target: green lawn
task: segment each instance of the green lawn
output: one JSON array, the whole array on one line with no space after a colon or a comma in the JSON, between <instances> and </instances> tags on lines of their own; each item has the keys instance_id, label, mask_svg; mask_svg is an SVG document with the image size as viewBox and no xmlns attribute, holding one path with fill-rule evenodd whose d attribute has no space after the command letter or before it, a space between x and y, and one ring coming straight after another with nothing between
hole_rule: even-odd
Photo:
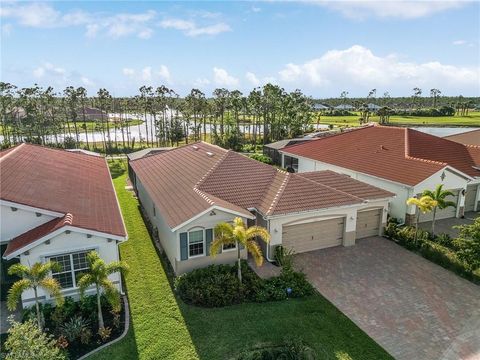
<instances>
[{"instance_id":1,"label":"green lawn","mask_svg":"<svg viewBox=\"0 0 480 360\"><path fill-rule=\"evenodd\" d=\"M386 352L332 305L319 294L308 298L260 304L251 303L216 309L207 309L188 306L175 297L162 264L153 245L140 214L137 201L124 189L126 177L117 163L113 171L114 182L129 235L129 240L120 246L121 258L129 263L131 270L126 279L126 284L131 311L131 329L126 338L89 359L177 359L181 360L196 359L214 360L219 359L229 359L245 348L260 343L281 341L287 337L300 337L320 354L325 353L325 359L392 359Z\"/></svg>"},{"instance_id":2,"label":"green lawn","mask_svg":"<svg viewBox=\"0 0 480 360\"><path fill-rule=\"evenodd\" d=\"M396 125L421 126L437 126L446 127L465 126L480 127L480 112L470 112L468 116L423 117L413 116L392 116L390 119L390 125ZM320 116L319 124L332 124L338 126L359 126L358 115L352 116ZM378 122L378 116L372 116L369 121ZM314 118L314 124L318 121Z\"/></svg>"}]
</instances>

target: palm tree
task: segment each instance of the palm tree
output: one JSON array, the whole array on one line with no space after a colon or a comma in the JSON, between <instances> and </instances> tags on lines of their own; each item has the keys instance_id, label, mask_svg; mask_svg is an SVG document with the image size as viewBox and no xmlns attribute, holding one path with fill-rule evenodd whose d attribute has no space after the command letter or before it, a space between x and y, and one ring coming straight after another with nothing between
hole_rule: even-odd
<instances>
[{"instance_id":1,"label":"palm tree","mask_svg":"<svg viewBox=\"0 0 480 360\"><path fill-rule=\"evenodd\" d=\"M415 222L415 230L414 241L416 244L418 231L418 226L420 214L421 211L424 214L431 212L433 208L437 206L437 201L433 200L430 196L423 196L420 198L412 197L407 200L407 205L412 205L417 207L416 217Z\"/></svg>"},{"instance_id":2,"label":"palm tree","mask_svg":"<svg viewBox=\"0 0 480 360\"><path fill-rule=\"evenodd\" d=\"M125 262L121 261L116 261L106 264L104 260L100 258L99 254L93 250L87 254L88 269L81 277L78 282L78 286L82 297L84 296L86 290L91 286L95 286L97 298L97 309L98 313L99 331L104 327L104 323L101 305L101 290L103 289L106 298L115 312L120 310L120 294L108 276L114 273L120 272L122 274L126 274L129 268Z\"/></svg>"},{"instance_id":3,"label":"palm tree","mask_svg":"<svg viewBox=\"0 0 480 360\"><path fill-rule=\"evenodd\" d=\"M61 294L61 286L57 280L49 276L52 270L55 271L60 271L61 267L58 263L49 261L43 264L38 262L33 264L31 268L25 265L18 263L11 266L8 271L9 275L15 275L21 277L21 279L15 282L9 290L7 300L7 306L10 311L14 311L20 298L22 293L27 290L33 289L34 293L38 326L42 329L42 324L38 298L38 289L41 288L47 293L54 297L57 305L63 305L63 298Z\"/></svg>"},{"instance_id":4,"label":"palm tree","mask_svg":"<svg viewBox=\"0 0 480 360\"><path fill-rule=\"evenodd\" d=\"M225 222L217 224L214 230L215 238L210 247L210 256L215 257L223 245L235 244L237 249L238 277L240 283L242 282L241 265L241 257L240 246L244 246L253 257L257 266L261 266L263 263L263 256L261 248L256 240L257 238L267 243L270 241L270 235L265 228L258 226L252 226L248 228L240 217L238 217L233 220L233 225Z\"/></svg>"},{"instance_id":5,"label":"palm tree","mask_svg":"<svg viewBox=\"0 0 480 360\"><path fill-rule=\"evenodd\" d=\"M449 207L456 207L456 204L454 202L446 200L446 197L455 195L452 192L447 190L443 190L443 184L441 185L437 185L434 191L429 190L425 190L422 195L431 197L435 201L438 203L433 207L432 230L431 228L432 236L434 236L435 224L435 220L437 208L442 209Z\"/></svg>"}]
</instances>

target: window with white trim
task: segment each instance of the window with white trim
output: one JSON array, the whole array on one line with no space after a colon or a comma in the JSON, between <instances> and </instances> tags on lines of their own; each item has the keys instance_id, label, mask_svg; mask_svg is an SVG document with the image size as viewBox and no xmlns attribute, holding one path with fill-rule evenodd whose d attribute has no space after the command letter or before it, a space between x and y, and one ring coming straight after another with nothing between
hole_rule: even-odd
<instances>
[{"instance_id":1,"label":"window with white trim","mask_svg":"<svg viewBox=\"0 0 480 360\"><path fill-rule=\"evenodd\" d=\"M193 231L189 231L188 234L188 251L189 257L193 257L200 256L204 255L205 245L205 241L204 230L195 230Z\"/></svg>"},{"instance_id":2,"label":"window with white trim","mask_svg":"<svg viewBox=\"0 0 480 360\"><path fill-rule=\"evenodd\" d=\"M85 273L88 268L88 264L86 256L91 250L87 250L89 251L84 251L47 257L46 260L53 261L60 265L60 270L57 272L52 272L52 278L56 279L59 283L62 289L75 288L77 287L77 281L80 279L81 275Z\"/></svg>"},{"instance_id":3,"label":"window with white trim","mask_svg":"<svg viewBox=\"0 0 480 360\"><path fill-rule=\"evenodd\" d=\"M236 243L231 243L229 244L223 244L222 249L224 251L226 251L236 249Z\"/></svg>"}]
</instances>

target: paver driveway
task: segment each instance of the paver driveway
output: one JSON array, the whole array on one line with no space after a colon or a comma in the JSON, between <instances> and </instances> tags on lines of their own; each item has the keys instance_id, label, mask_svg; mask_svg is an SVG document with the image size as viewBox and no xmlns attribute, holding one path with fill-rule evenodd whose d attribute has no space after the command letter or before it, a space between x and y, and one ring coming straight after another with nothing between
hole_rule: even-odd
<instances>
[{"instance_id":1,"label":"paver driveway","mask_svg":"<svg viewBox=\"0 0 480 360\"><path fill-rule=\"evenodd\" d=\"M295 266L305 272L310 280L321 293L397 359L406 360L421 360L480 359L480 287L471 283L386 239L375 237L359 240L354 247L337 247L295 255Z\"/></svg>"}]
</instances>

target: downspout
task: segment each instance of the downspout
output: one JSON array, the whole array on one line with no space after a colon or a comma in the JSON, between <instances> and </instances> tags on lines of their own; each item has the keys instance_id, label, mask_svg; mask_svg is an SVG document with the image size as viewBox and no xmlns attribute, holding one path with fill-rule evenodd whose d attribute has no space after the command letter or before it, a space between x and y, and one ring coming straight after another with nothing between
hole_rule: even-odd
<instances>
[{"instance_id":1,"label":"downspout","mask_svg":"<svg viewBox=\"0 0 480 360\"><path fill-rule=\"evenodd\" d=\"M267 250L266 259L270 262L274 262L274 260L270 258L270 244L267 244ZM262 217L266 222L267 220L267 227L269 234L270 232L270 220L262 216Z\"/></svg>"}]
</instances>

